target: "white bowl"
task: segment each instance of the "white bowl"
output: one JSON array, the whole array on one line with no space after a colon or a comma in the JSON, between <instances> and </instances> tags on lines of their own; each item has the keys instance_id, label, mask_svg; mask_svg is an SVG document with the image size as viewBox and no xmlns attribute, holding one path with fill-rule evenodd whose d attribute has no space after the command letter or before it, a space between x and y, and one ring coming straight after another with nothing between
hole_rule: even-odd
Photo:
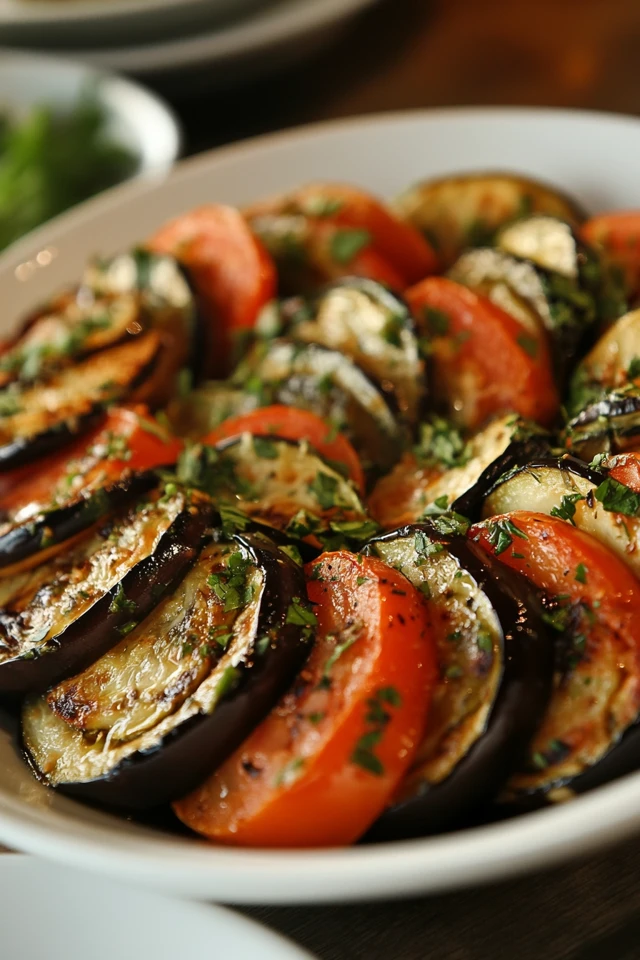
<instances>
[{"instance_id":1,"label":"white bowl","mask_svg":"<svg viewBox=\"0 0 640 960\"><path fill-rule=\"evenodd\" d=\"M242 143L184 163L163 184L133 183L120 187L33 233L0 258L0 277L6 326L61 285L77 278L87 257L94 253L108 254L139 241L164 220L203 201L244 203L303 181L325 178L352 181L388 197L420 177L481 168L511 169L541 177L574 194L589 210L640 205L640 186L635 159L640 153L640 120L601 114L550 110L482 109L439 111L382 116L317 126ZM586 853L640 829L640 772L616 781L568 804L497 824L436 837L403 842L319 851L263 851L215 847L194 839L160 833L58 796L36 782L20 757L9 733L0 737L0 841L40 855L187 896L252 903L341 901L439 891L504 877Z\"/></svg>"},{"instance_id":2,"label":"white bowl","mask_svg":"<svg viewBox=\"0 0 640 960\"><path fill-rule=\"evenodd\" d=\"M0 858L0 955L6 960L83 960L137 959L174 960L179 957L196 957L200 960L228 957L238 960L313 960L312 956L278 934L236 913L219 907L191 904L136 889L122 884L95 878L88 884L83 874L29 857L3 854ZM34 907L37 903L38 918L34 923Z\"/></svg>"},{"instance_id":3,"label":"white bowl","mask_svg":"<svg viewBox=\"0 0 640 960\"><path fill-rule=\"evenodd\" d=\"M0 48L0 113L7 111L20 115L37 105L45 104L64 110L72 108L84 90L90 88L105 109L110 132L115 139L131 150L139 159L137 174L163 176L179 156L181 141L179 124L169 107L158 97L136 83L81 63L44 55L17 52Z\"/></svg>"}]
</instances>

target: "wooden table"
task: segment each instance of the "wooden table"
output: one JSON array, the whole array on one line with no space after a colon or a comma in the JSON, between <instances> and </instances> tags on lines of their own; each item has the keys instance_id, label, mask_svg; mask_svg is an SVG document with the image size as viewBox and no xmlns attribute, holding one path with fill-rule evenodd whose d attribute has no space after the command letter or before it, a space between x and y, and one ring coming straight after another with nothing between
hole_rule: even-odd
<instances>
[{"instance_id":1,"label":"wooden table","mask_svg":"<svg viewBox=\"0 0 640 960\"><path fill-rule=\"evenodd\" d=\"M383 0L352 24L339 42L303 66L243 88L210 96L197 82L176 106L185 124L190 152L264 132L313 121L370 112L425 107L480 104L567 106L640 113L640 5L632 0L444 0Z\"/></svg>"}]
</instances>

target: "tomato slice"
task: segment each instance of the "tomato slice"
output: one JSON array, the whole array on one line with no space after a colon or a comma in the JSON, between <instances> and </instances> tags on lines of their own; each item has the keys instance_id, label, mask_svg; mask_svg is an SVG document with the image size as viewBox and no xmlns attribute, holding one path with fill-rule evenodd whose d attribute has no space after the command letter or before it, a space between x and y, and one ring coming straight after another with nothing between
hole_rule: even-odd
<instances>
[{"instance_id":1,"label":"tomato slice","mask_svg":"<svg viewBox=\"0 0 640 960\"><path fill-rule=\"evenodd\" d=\"M363 494L365 487L364 473L355 449L344 435L335 433L334 428L320 417L309 411L283 405L274 405L262 408L226 420L200 440L203 444L214 445L225 439L241 435L246 432L256 435L272 435L295 441L306 440L313 446L324 459L344 465L359 491Z\"/></svg>"},{"instance_id":2,"label":"tomato slice","mask_svg":"<svg viewBox=\"0 0 640 960\"><path fill-rule=\"evenodd\" d=\"M405 293L418 325L429 335L435 380L434 395L448 403L448 413L456 423L470 429L477 428L493 414L513 411L544 425L550 424L558 412L559 401L546 340L533 341L516 320L486 297L443 277L430 277Z\"/></svg>"},{"instance_id":3,"label":"tomato slice","mask_svg":"<svg viewBox=\"0 0 640 960\"><path fill-rule=\"evenodd\" d=\"M530 748L528 765L513 777L508 788L515 793L546 789L569 781L599 761L637 718L640 710L640 595L636 578L620 559L589 535L561 519L518 510L472 527L469 534L488 552L513 569L519 571L544 592L551 606L546 618L558 632L558 673L550 707Z\"/></svg>"},{"instance_id":4,"label":"tomato slice","mask_svg":"<svg viewBox=\"0 0 640 960\"><path fill-rule=\"evenodd\" d=\"M628 295L636 296L640 291L640 211L615 211L594 216L581 227L581 237L585 243L592 247L618 266L622 271Z\"/></svg>"},{"instance_id":5,"label":"tomato slice","mask_svg":"<svg viewBox=\"0 0 640 960\"><path fill-rule=\"evenodd\" d=\"M640 493L640 453L630 451L607 458L605 465L609 471L609 476L613 479L626 486L636 493Z\"/></svg>"},{"instance_id":6,"label":"tomato slice","mask_svg":"<svg viewBox=\"0 0 640 960\"><path fill-rule=\"evenodd\" d=\"M82 491L115 482L129 471L140 471L175 463L182 449L182 441L168 433L150 414L146 405L137 405L129 407L110 407L100 427L80 438L64 450L27 467L0 476L0 510L10 515L32 515L40 507L72 499Z\"/></svg>"},{"instance_id":7,"label":"tomato slice","mask_svg":"<svg viewBox=\"0 0 640 960\"><path fill-rule=\"evenodd\" d=\"M382 283L400 292L406 285L404 275L376 249L369 232L359 228L345 228L330 222L318 222L310 220L307 228L308 254L315 268L326 282L337 280L347 276L362 276ZM350 256L350 248L356 251Z\"/></svg>"},{"instance_id":8,"label":"tomato slice","mask_svg":"<svg viewBox=\"0 0 640 960\"><path fill-rule=\"evenodd\" d=\"M237 751L195 792L172 806L182 821L199 833L223 843L269 847L345 845L358 839L379 815L409 766L420 741L436 676L434 645L426 602L420 593L400 574L377 559L338 552L325 554L307 567L308 593L317 617L317 638L308 663L289 693Z\"/></svg>"},{"instance_id":9,"label":"tomato slice","mask_svg":"<svg viewBox=\"0 0 640 960\"><path fill-rule=\"evenodd\" d=\"M234 207L213 204L198 208L167 223L151 237L147 244L150 249L175 256L188 268L201 299L207 325L208 353L205 373L221 376L227 372L232 352L234 334L253 327L260 311L276 295L277 281L275 267L268 253L251 231L244 218Z\"/></svg>"},{"instance_id":10,"label":"tomato slice","mask_svg":"<svg viewBox=\"0 0 640 960\"><path fill-rule=\"evenodd\" d=\"M375 262L372 258L365 273L365 263L361 261L359 272L357 263L351 263L351 273L371 277L399 289L417 282L438 269L438 258L425 238L412 226L401 220L377 198L351 185L331 183L312 183L286 195L268 199L254 205L244 212L248 218L282 215L307 218L309 222L343 228L338 246L357 242L356 233L361 233L363 245L378 255ZM389 279L370 271L379 270L382 260L387 265L385 269L389 271ZM397 279L392 281L393 274Z\"/></svg>"}]
</instances>

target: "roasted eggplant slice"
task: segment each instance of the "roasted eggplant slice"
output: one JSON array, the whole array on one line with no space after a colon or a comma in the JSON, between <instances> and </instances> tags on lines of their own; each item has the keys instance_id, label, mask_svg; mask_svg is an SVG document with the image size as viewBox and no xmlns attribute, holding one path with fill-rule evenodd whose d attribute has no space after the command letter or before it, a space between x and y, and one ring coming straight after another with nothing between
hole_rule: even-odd
<instances>
[{"instance_id":1,"label":"roasted eggplant slice","mask_svg":"<svg viewBox=\"0 0 640 960\"><path fill-rule=\"evenodd\" d=\"M207 497L161 486L131 507L113 516L63 555L36 568L0 581L0 691L39 691L75 671L85 668L135 626L182 576L195 557L206 528L211 521L214 510Z\"/></svg>"},{"instance_id":2,"label":"roasted eggplant slice","mask_svg":"<svg viewBox=\"0 0 640 960\"><path fill-rule=\"evenodd\" d=\"M64 305L58 303L58 312L43 314L31 323L27 328L0 357L0 390L15 381L29 383L40 380L57 369L68 366L75 360L116 343L141 331L137 299L129 294L110 302L91 300L86 304L75 297L69 297L69 302Z\"/></svg>"},{"instance_id":3,"label":"roasted eggplant slice","mask_svg":"<svg viewBox=\"0 0 640 960\"><path fill-rule=\"evenodd\" d=\"M402 299L376 281L358 277L342 280L327 288L311 301L296 298L283 304L282 313L288 323L287 334L293 339L317 344L345 353L378 385L410 423L416 423L423 405L426 391L424 363L420 355L414 323L408 308Z\"/></svg>"},{"instance_id":4,"label":"roasted eggplant slice","mask_svg":"<svg viewBox=\"0 0 640 960\"><path fill-rule=\"evenodd\" d=\"M529 510L566 520L594 537L616 554L640 577L640 496L622 484L573 457L566 456L556 460L545 460L531 463L517 470L497 484L486 499L483 511L484 518L520 510Z\"/></svg>"},{"instance_id":5,"label":"roasted eggplant slice","mask_svg":"<svg viewBox=\"0 0 640 960\"><path fill-rule=\"evenodd\" d=\"M557 654L553 695L543 719L527 750L526 760L510 779L500 797L500 804L520 811L548 801L567 800L586 783L594 784L600 778L600 762L606 758L609 771L619 748L626 752L626 733L634 737L640 711L640 596L635 577L618 558L593 538L560 519L525 511L498 516L469 531L481 547L509 568L524 574L546 597L545 621L557 632Z\"/></svg>"},{"instance_id":6,"label":"roasted eggplant slice","mask_svg":"<svg viewBox=\"0 0 640 960\"><path fill-rule=\"evenodd\" d=\"M436 504L443 509L449 509L471 518L475 517L488 491L501 474L546 452L549 442L548 434L540 428L511 414L496 418L466 441L454 427L440 417L433 417L422 423L420 443L406 453L389 474L379 480L371 494L368 505L373 517L387 530L420 520L430 506Z\"/></svg>"},{"instance_id":7,"label":"roasted eggplant slice","mask_svg":"<svg viewBox=\"0 0 640 960\"><path fill-rule=\"evenodd\" d=\"M553 642L535 595L522 577L505 578L497 563L488 563L474 543L460 538L447 539L429 525L415 525L390 533L372 542L367 550L399 570L430 599L433 628L436 637L440 675L427 722L427 733L411 769L389 807L376 826L374 835L394 837L430 833L451 826L462 816L493 797L520 758L543 715L550 697L553 668Z\"/></svg>"},{"instance_id":8,"label":"roasted eggplant slice","mask_svg":"<svg viewBox=\"0 0 640 960\"><path fill-rule=\"evenodd\" d=\"M0 577L8 576L41 563L57 553L76 537L139 494L143 493L155 484L155 477L148 475L137 475L106 487L84 491L63 505L41 512L25 521L0 523Z\"/></svg>"},{"instance_id":9,"label":"roasted eggplant slice","mask_svg":"<svg viewBox=\"0 0 640 960\"><path fill-rule=\"evenodd\" d=\"M171 360L179 365L188 359L196 325L196 307L186 278L174 259L150 254L144 250L106 260L95 261L88 266L79 288L55 297L45 309L30 316L17 336L0 358L0 389L12 382L31 383L42 380L82 358L152 328L162 331L165 338L171 338Z\"/></svg>"},{"instance_id":10,"label":"roasted eggplant slice","mask_svg":"<svg viewBox=\"0 0 640 960\"><path fill-rule=\"evenodd\" d=\"M238 368L232 379L233 386L251 390L258 398L258 405L282 403L307 409L328 420L348 436L365 463L387 470L399 458L406 435L382 393L345 354L313 344L307 346L279 339L267 344L258 344Z\"/></svg>"},{"instance_id":11,"label":"roasted eggplant slice","mask_svg":"<svg viewBox=\"0 0 640 960\"><path fill-rule=\"evenodd\" d=\"M635 310L625 315L615 322L600 338L592 349L582 361L573 375L567 407L570 416L577 416L590 404L603 398L607 393L620 388L640 378L640 310Z\"/></svg>"},{"instance_id":12,"label":"roasted eggplant slice","mask_svg":"<svg viewBox=\"0 0 640 960\"><path fill-rule=\"evenodd\" d=\"M23 741L33 766L49 785L82 798L133 809L156 806L184 795L210 774L248 735L285 691L307 655L310 629L298 624L305 618L291 616L290 609L299 608L306 591L302 571L265 537L250 535L208 544L176 590L113 649L84 672L51 689L46 697L28 699L23 710Z\"/></svg>"},{"instance_id":13,"label":"roasted eggplant slice","mask_svg":"<svg viewBox=\"0 0 640 960\"><path fill-rule=\"evenodd\" d=\"M640 447L640 386L631 385L620 390L611 392L603 398L590 404L568 424L564 432L564 441L570 452L588 462L601 453L617 453Z\"/></svg>"},{"instance_id":14,"label":"roasted eggplant slice","mask_svg":"<svg viewBox=\"0 0 640 960\"><path fill-rule=\"evenodd\" d=\"M13 469L53 451L96 423L106 404L125 399L146 400L154 391L163 347L161 335L155 331L135 337L125 344L95 354L73 367L65 369L47 382L22 389L11 386L0 392L0 470Z\"/></svg>"},{"instance_id":15,"label":"roasted eggplant slice","mask_svg":"<svg viewBox=\"0 0 640 960\"><path fill-rule=\"evenodd\" d=\"M321 459L306 442L298 443L273 436L262 436L243 433L241 437L223 441L214 447L196 446L185 453L178 464L178 478L206 491L214 500L224 521L246 528L251 520L286 533L290 537L301 539L317 547L336 549L351 541L359 543L377 531L377 524L370 519L352 483L339 471Z\"/></svg>"},{"instance_id":16,"label":"roasted eggplant slice","mask_svg":"<svg viewBox=\"0 0 640 960\"><path fill-rule=\"evenodd\" d=\"M562 380L566 371L574 362L580 346L596 317L596 306L593 294L580 277L574 278L555 272L546 271L531 261L520 260L502 251L489 248L483 248L462 254L447 275L453 280L490 297L495 303L514 316L532 336L536 336L534 322L537 315L550 336L553 344L558 377Z\"/></svg>"},{"instance_id":17,"label":"roasted eggplant slice","mask_svg":"<svg viewBox=\"0 0 640 960\"><path fill-rule=\"evenodd\" d=\"M577 227L585 218L585 214L573 200L546 184L508 173L486 172L435 179L418 183L395 200L395 208L403 217L423 232L439 255L443 266L449 266L465 248L491 244L498 230L505 225L533 214L545 214L562 219Z\"/></svg>"}]
</instances>

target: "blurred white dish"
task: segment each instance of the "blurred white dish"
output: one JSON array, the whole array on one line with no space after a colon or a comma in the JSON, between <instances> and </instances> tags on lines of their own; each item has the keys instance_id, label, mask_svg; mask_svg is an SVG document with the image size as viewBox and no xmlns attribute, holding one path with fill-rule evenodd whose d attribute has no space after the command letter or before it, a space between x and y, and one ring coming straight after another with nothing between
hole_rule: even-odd
<instances>
[{"instance_id":1,"label":"blurred white dish","mask_svg":"<svg viewBox=\"0 0 640 960\"><path fill-rule=\"evenodd\" d=\"M93 877L88 881L84 874L28 857L8 854L0 856L0 956L8 960L109 960L130 958L168 960L189 956L205 960L227 957L237 960L312 960L312 956L268 929L231 911L218 907L192 904L170 899L122 884ZM37 903L37 919L33 913Z\"/></svg>"},{"instance_id":2,"label":"blurred white dish","mask_svg":"<svg viewBox=\"0 0 640 960\"><path fill-rule=\"evenodd\" d=\"M420 178L481 169L513 170L547 180L575 196L588 210L640 207L640 182L634 160L640 152L640 119L593 113L528 109L462 109L375 116L289 131L224 148L183 163L162 183L132 182L88 203L31 234L0 258L0 287L5 308L0 319L0 338L22 314L77 277L90 255L115 253L142 240L165 220L209 200L243 204L307 181L322 180L350 181L388 198ZM86 806L51 791L36 781L20 756L14 736L0 731L0 842L49 858L187 896L249 903L291 903L357 900L441 891L513 875L582 855L640 830L640 772L622 778L568 803L492 825L411 841L323 850L254 850L210 845L191 837L161 832Z\"/></svg>"},{"instance_id":3,"label":"blurred white dish","mask_svg":"<svg viewBox=\"0 0 640 960\"><path fill-rule=\"evenodd\" d=\"M23 53L0 48L0 113L7 111L21 115L34 106L45 104L65 110L73 108L84 90L90 88L105 109L109 120L110 133L139 157L138 174L165 174L179 156L181 138L178 122L168 106L155 95L135 83L80 63L37 54Z\"/></svg>"},{"instance_id":4,"label":"blurred white dish","mask_svg":"<svg viewBox=\"0 0 640 960\"><path fill-rule=\"evenodd\" d=\"M314 49L327 42L338 27L362 9L373 4L377 0L277 0L239 21L221 25L218 29L206 29L162 42L123 46L97 47L73 51L73 55L93 65L142 76L149 74L206 71L207 84L227 85L239 79L246 79L303 58Z\"/></svg>"},{"instance_id":5,"label":"blurred white dish","mask_svg":"<svg viewBox=\"0 0 640 960\"><path fill-rule=\"evenodd\" d=\"M176 36L176 32L206 28L210 29L225 19L245 14L251 7L270 2L270 0L0 0L0 42L32 47L95 46L121 42L126 37L128 43L139 42L170 36Z\"/></svg>"}]
</instances>

